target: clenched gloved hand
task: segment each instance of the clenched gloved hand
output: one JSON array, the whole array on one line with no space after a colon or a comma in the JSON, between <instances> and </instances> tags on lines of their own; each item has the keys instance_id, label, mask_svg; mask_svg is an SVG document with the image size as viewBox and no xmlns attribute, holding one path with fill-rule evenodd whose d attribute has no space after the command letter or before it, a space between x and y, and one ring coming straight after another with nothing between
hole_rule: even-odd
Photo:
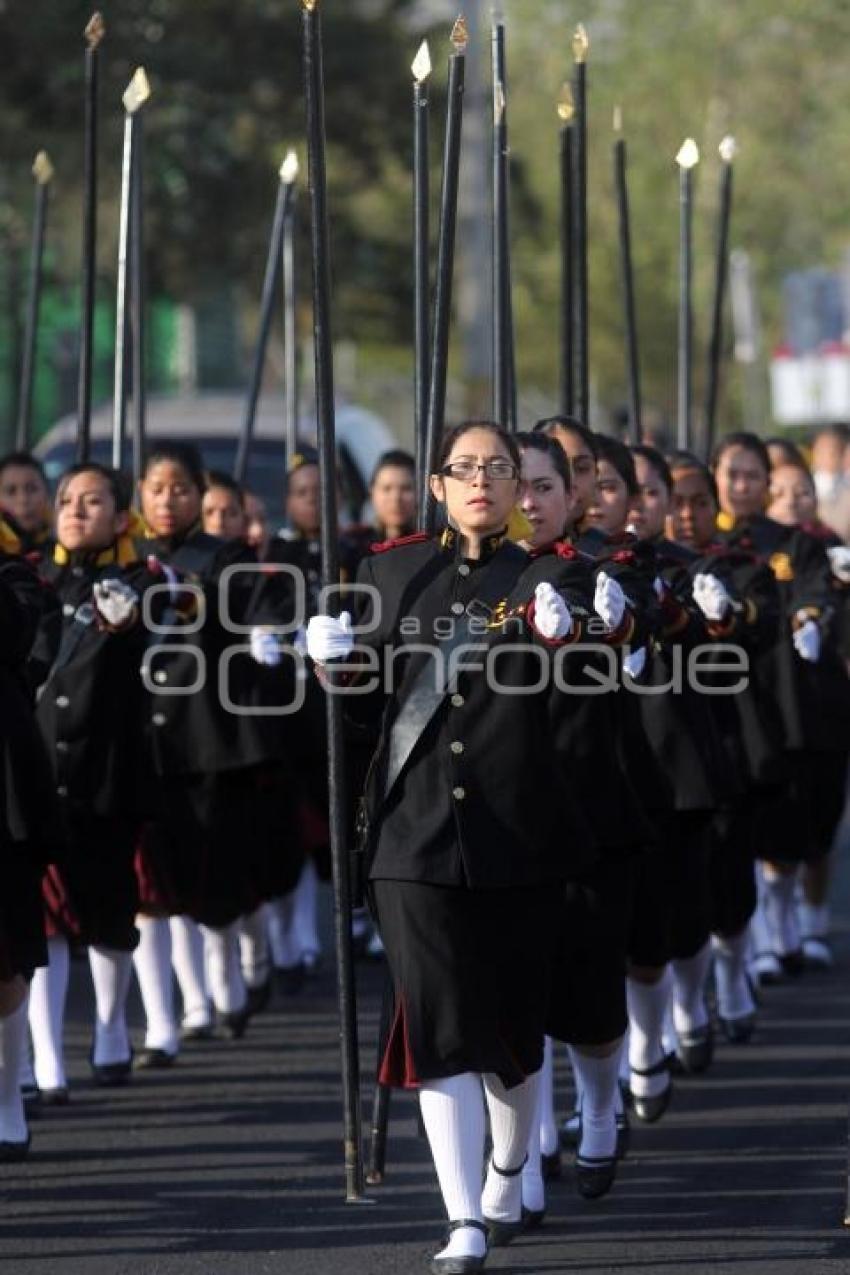
<instances>
[{"instance_id":1,"label":"clenched gloved hand","mask_svg":"<svg viewBox=\"0 0 850 1275\"><path fill-rule=\"evenodd\" d=\"M338 618L327 615L319 615L310 619L307 628L307 653L316 664L324 664L334 660L347 658L353 649L354 637L351 630L352 620L349 612L343 611Z\"/></svg>"},{"instance_id":2,"label":"clenched gloved hand","mask_svg":"<svg viewBox=\"0 0 850 1275\"><path fill-rule=\"evenodd\" d=\"M548 640L564 639L572 632L573 624L572 618L566 602L550 583L542 582L535 587L533 624L542 637Z\"/></svg>"},{"instance_id":3,"label":"clenched gloved hand","mask_svg":"<svg viewBox=\"0 0 850 1275\"><path fill-rule=\"evenodd\" d=\"M135 590L125 582L117 578L110 578L97 582L93 587L94 604L98 613L110 628L119 629L127 625L133 618L139 599Z\"/></svg>"},{"instance_id":4,"label":"clenched gloved hand","mask_svg":"<svg viewBox=\"0 0 850 1275\"><path fill-rule=\"evenodd\" d=\"M618 628L622 621L626 606L626 597L619 583L602 570L597 577L594 600L594 609L608 627L613 630Z\"/></svg>"}]
</instances>

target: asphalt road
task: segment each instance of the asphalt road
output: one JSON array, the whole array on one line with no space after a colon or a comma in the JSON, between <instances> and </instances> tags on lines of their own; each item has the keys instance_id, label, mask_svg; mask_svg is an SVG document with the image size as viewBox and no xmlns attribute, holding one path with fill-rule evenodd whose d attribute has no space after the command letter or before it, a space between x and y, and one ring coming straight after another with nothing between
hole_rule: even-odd
<instances>
[{"instance_id":1,"label":"asphalt road","mask_svg":"<svg viewBox=\"0 0 850 1275\"><path fill-rule=\"evenodd\" d=\"M73 1103L33 1122L33 1150L25 1165L0 1168L0 1270L46 1275L418 1275L439 1244L443 1214L425 1144L417 1136L414 1101L406 1094L394 1099L388 1180L366 1205L344 1205L333 983L328 970L299 998L280 999L253 1024L242 1043L207 1042L188 1047L171 1072L141 1074L123 1091L98 1091L88 1077L87 967L74 968L68 1043ZM633 1271L648 1275L802 1275L850 1272L850 1233L843 1230L850 1067L850 908L844 905L836 971L803 979L766 995L756 1040L749 1047L721 1047L712 1071L703 1078L677 1082L673 1105L660 1125L634 1129L631 1153L609 1198L591 1204L577 1198L569 1174L550 1191L550 1213L540 1233L490 1257L488 1270L521 1274ZM365 1076L372 1067L380 980L375 969L360 972ZM836 895L850 901L847 855ZM564 1115L570 1106L563 1072L559 1087Z\"/></svg>"}]
</instances>

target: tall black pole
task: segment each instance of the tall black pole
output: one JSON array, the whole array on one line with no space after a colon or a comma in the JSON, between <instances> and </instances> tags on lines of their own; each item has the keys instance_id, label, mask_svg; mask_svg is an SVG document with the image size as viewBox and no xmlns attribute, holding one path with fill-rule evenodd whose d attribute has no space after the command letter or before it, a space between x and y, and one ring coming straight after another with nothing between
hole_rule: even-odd
<instances>
[{"instance_id":1,"label":"tall black pole","mask_svg":"<svg viewBox=\"0 0 850 1275\"><path fill-rule=\"evenodd\" d=\"M122 169L117 280L113 398L112 467L119 471L123 466L127 402L128 308L130 289L130 247L131 191L133 179L133 156L135 137L135 123L133 114L127 111L125 115Z\"/></svg>"},{"instance_id":2,"label":"tall black pole","mask_svg":"<svg viewBox=\"0 0 850 1275\"><path fill-rule=\"evenodd\" d=\"M693 139L687 139L680 149L676 159L680 172L680 285L679 294L677 444L680 449L689 450L692 444L693 317L692 294L693 260L692 241L693 199L693 169L699 159L698 149Z\"/></svg>"},{"instance_id":3,"label":"tall black pole","mask_svg":"<svg viewBox=\"0 0 850 1275\"><path fill-rule=\"evenodd\" d=\"M493 140L492 173L493 230L492 234L493 276L493 418L511 431L516 429L515 353L510 250L510 225L509 192L510 188L506 66L505 27L503 22L495 21L492 31Z\"/></svg>"},{"instance_id":4,"label":"tall black pole","mask_svg":"<svg viewBox=\"0 0 850 1275\"><path fill-rule=\"evenodd\" d=\"M289 175L294 162L297 173L297 160L291 151L282 165L268 251L261 300L259 329L254 355L251 377L234 468L234 478L240 485L245 483L253 438L258 403L277 293L278 280L280 275L285 221L294 185L294 174Z\"/></svg>"},{"instance_id":5,"label":"tall black pole","mask_svg":"<svg viewBox=\"0 0 850 1275\"><path fill-rule=\"evenodd\" d=\"M297 439L299 408L299 362L297 320L297 267L295 237L296 233L297 190L295 183L298 171L298 161L293 151L294 169L291 192L284 220L282 259L283 291L284 367L285 374L284 401L285 441L287 462L297 451Z\"/></svg>"},{"instance_id":6,"label":"tall black pole","mask_svg":"<svg viewBox=\"0 0 850 1275\"><path fill-rule=\"evenodd\" d=\"M96 272L97 206L97 146L98 122L99 47L105 35L105 26L101 13L95 12L89 22L84 33L87 44L85 59L84 189L80 352L79 359L77 461L89 459L91 426L94 320Z\"/></svg>"},{"instance_id":7,"label":"tall black pole","mask_svg":"<svg viewBox=\"0 0 850 1275\"><path fill-rule=\"evenodd\" d=\"M574 279L574 263L575 259L573 213L574 130L573 121L575 110L571 86L567 83L563 87L558 106L558 116L562 122L559 140L561 269L560 357L560 407L563 414L570 416L574 414L574 361L575 355L574 332L575 310Z\"/></svg>"},{"instance_id":8,"label":"tall black pole","mask_svg":"<svg viewBox=\"0 0 850 1275\"><path fill-rule=\"evenodd\" d=\"M630 212L628 196L626 142L622 136L617 136L614 146L614 171L618 218L628 386L629 420L629 438L632 445L640 444L642 436L642 421L638 340L631 241ZM615 113L615 131L620 134L622 126L621 114L618 107Z\"/></svg>"},{"instance_id":9,"label":"tall black pole","mask_svg":"<svg viewBox=\"0 0 850 1275\"><path fill-rule=\"evenodd\" d=\"M578 25L573 39L575 122L573 213L575 256L574 278L576 311L574 332L575 350L575 410L582 423L587 424L589 417L589 343L587 161L587 56L589 49L589 41L584 26Z\"/></svg>"},{"instance_id":10,"label":"tall black pole","mask_svg":"<svg viewBox=\"0 0 850 1275\"><path fill-rule=\"evenodd\" d=\"M36 185L36 193L31 250L30 278L19 395L16 440L17 451L26 451L30 448L33 387L37 349L40 302L42 287L44 246L45 242L50 185L54 170L46 152L40 151L36 157L32 169Z\"/></svg>"},{"instance_id":11,"label":"tall black pole","mask_svg":"<svg viewBox=\"0 0 850 1275\"><path fill-rule=\"evenodd\" d=\"M324 588L337 589L339 581L339 554L336 491L335 416L331 316L330 252L326 186L324 96L319 0L302 0L312 259L313 315L317 424L320 476L321 537ZM342 1065L346 1202L357 1202L363 1198L363 1179L356 1000L351 932L352 896L348 862L342 709L340 697L332 693L326 695L329 760L329 820L334 889L334 911Z\"/></svg>"},{"instance_id":12,"label":"tall black pole","mask_svg":"<svg viewBox=\"0 0 850 1275\"><path fill-rule=\"evenodd\" d=\"M135 121L136 137L133 159L131 210L130 325L132 339L133 395L133 435L132 464L134 481L137 486L141 482L144 465L147 391L146 362L146 304L147 290L144 224L144 120L141 111Z\"/></svg>"},{"instance_id":13,"label":"tall black pole","mask_svg":"<svg viewBox=\"0 0 850 1275\"><path fill-rule=\"evenodd\" d=\"M733 162L737 147L733 137L725 137L719 146L722 166L715 267L715 275L705 403L704 445L706 460L711 456L714 445L723 348L723 315L726 287L728 276L729 241L733 188Z\"/></svg>"},{"instance_id":14,"label":"tall black pole","mask_svg":"<svg viewBox=\"0 0 850 1275\"><path fill-rule=\"evenodd\" d=\"M428 42L424 40L411 67L413 75L413 257L414 283L414 418L416 474L418 508L423 511L427 508L429 476L426 449L431 344L430 321L430 227L429 82L432 66Z\"/></svg>"},{"instance_id":15,"label":"tall black pole","mask_svg":"<svg viewBox=\"0 0 850 1275\"><path fill-rule=\"evenodd\" d=\"M440 436L444 423L458 198L458 190L468 32L464 18L459 18L452 31L451 40L454 50L449 61L448 101L438 245L426 442L426 471L429 476L436 467ZM429 498L419 511L420 521L429 532L433 530L435 513L433 501Z\"/></svg>"}]
</instances>

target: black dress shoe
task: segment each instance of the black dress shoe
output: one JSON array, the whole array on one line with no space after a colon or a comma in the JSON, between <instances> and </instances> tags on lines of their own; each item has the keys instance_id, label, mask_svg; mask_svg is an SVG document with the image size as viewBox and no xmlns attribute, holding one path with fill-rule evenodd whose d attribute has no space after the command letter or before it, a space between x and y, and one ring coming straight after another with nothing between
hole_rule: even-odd
<instances>
[{"instance_id":1,"label":"black dress shoe","mask_svg":"<svg viewBox=\"0 0 850 1275\"><path fill-rule=\"evenodd\" d=\"M249 1017L262 1012L268 1007L272 994L272 982L270 976L264 983L257 987L247 989L247 996L245 1010Z\"/></svg>"},{"instance_id":2,"label":"black dress shoe","mask_svg":"<svg viewBox=\"0 0 850 1275\"><path fill-rule=\"evenodd\" d=\"M562 1165L560 1152L556 1150L553 1154L541 1154L541 1176L545 1182L559 1180L562 1175Z\"/></svg>"},{"instance_id":3,"label":"black dress shoe","mask_svg":"<svg viewBox=\"0 0 850 1275\"><path fill-rule=\"evenodd\" d=\"M523 1204L521 1217L523 1228L526 1231L535 1229L540 1227L544 1221L546 1212L545 1208L538 1210L529 1209Z\"/></svg>"},{"instance_id":4,"label":"black dress shoe","mask_svg":"<svg viewBox=\"0 0 850 1275\"><path fill-rule=\"evenodd\" d=\"M36 1084L31 1083L21 1085L21 1097L24 1107L25 1114L28 1121L39 1117L43 1103L43 1094Z\"/></svg>"},{"instance_id":5,"label":"black dress shoe","mask_svg":"<svg viewBox=\"0 0 850 1275\"><path fill-rule=\"evenodd\" d=\"M64 1086L53 1088L40 1090L41 1100L41 1105L45 1107L67 1106L70 1102L70 1094L68 1088Z\"/></svg>"},{"instance_id":6,"label":"black dress shoe","mask_svg":"<svg viewBox=\"0 0 850 1275\"><path fill-rule=\"evenodd\" d=\"M507 1246L525 1229L521 1213L519 1218L515 1221L507 1221L499 1219L492 1219L484 1215L484 1220L487 1230L489 1247L494 1248ZM491 1157L490 1166L497 1175L507 1178L515 1178L521 1174L527 1160L527 1155L518 1167L513 1169L500 1169Z\"/></svg>"},{"instance_id":7,"label":"black dress shoe","mask_svg":"<svg viewBox=\"0 0 850 1275\"><path fill-rule=\"evenodd\" d=\"M307 975L306 966L301 961L295 965L275 968L275 979L280 992L286 996L298 995L303 989Z\"/></svg>"},{"instance_id":8,"label":"black dress shoe","mask_svg":"<svg viewBox=\"0 0 850 1275\"><path fill-rule=\"evenodd\" d=\"M133 1061L133 1070L153 1070L170 1068L176 1061L178 1055L159 1048L145 1048L136 1055Z\"/></svg>"},{"instance_id":9,"label":"black dress shoe","mask_svg":"<svg viewBox=\"0 0 850 1275\"><path fill-rule=\"evenodd\" d=\"M617 1164L616 1154L611 1157L585 1157L578 1154L575 1163L576 1185L578 1194L585 1199L591 1200L601 1198L609 1192L616 1178Z\"/></svg>"},{"instance_id":10,"label":"black dress shoe","mask_svg":"<svg viewBox=\"0 0 850 1275\"><path fill-rule=\"evenodd\" d=\"M208 1040L213 1038L214 1034L214 1028L212 1023L208 1023L194 1026L185 1026L180 1028L180 1039L185 1042L195 1042Z\"/></svg>"},{"instance_id":11,"label":"black dress shoe","mask_svg":"<svg viewBox=\"0 0 850 1275\"><path fill-rule=\"evenodd\" d=\"M229 1012L217 1012L215 1035L220 1039L234 1041L242 1039L248 1025L250 1015L247 1004L240 1010Z\"/></svg>"},{"instance_id":12,"label":"black dress shoe","mask_svg":"<svg viewBox=\"0 0 850 1275\"><path fill-rule=\"evenodd\" d=\"M691 1075L700 1074L708 1069L713 1059L714 1047L713 1030L710 1023L692 1032L678 1035L676 1049L676 1057L684 1073Z\"/></svg>"},{"instance_id":13,"label":"black dress shoe","mask_svg":"<svg viewBox=\"0 0 850 1275\"><path fill-rule=\"evenodd\" d=\"M92 1054L90 1057L90 1065L95 1083L102 1087L117 1087L125 1085L129 1080L133 1067L133 1054L132 1049L130 1055L126 1060L120 1062L107 1064L98 1064L94 1062Z\"/></svg>"},{"instance_id":14,"label":"black dress shoe","mask_svg":"<svg viewBox=\"0 0 850 1275\"><path fill-rule=\"evenodd\" d=\"M754 1012L732 1018L720 1018L721 1028L727 1040L732 1044L744 1044L749 1042L754 1034L757 1016Z\"/></svg>"},{"instance_id":15,"label":"black dress shoe","mask_svg":"<svg viewBox=\"0 0 850 1275\"><path fill-rule=\"evenodd\" d=\"M802 974L806 969L804 955L802 949L779 956L779 959L783 970L786 975L793 978Z\"/></svg>"},{"instance_id":16,"label":"black dress shoe","mask_svg":"<svg viewBox=\"0 0 850 1275\"><path fill-rule=\"evenodd\" d=\"M0 1163L19 1163L25 1160L29 1154L31 1142L31 1137L28 1132L26 1139L20 1142L10 1141L0 1141Z\"/></svg>"},{"instance_id":17,"label":"black dress shoe","mask_svg":"<svg viewBox=\"0 0 850 1275\"><path fill-rule=\"evenodd\" d=\"M486 1250L484 1256L448 1257L442 1258L434 1257L431 1262L431 1270L434 1275L466 1275L483 1269L486 1259ZM488 1227L475 1219L460 1219L450 1223L446 1237L447 1244L452 1234L457 1230L464 1228L472 1228L483 1232L486 1238L488 1234Z\"/></svg>"},{"instance_id":18,"label":"black dress shoe","mask_svg":"<svg viewBox=\"0 0 850 1275\"><path fill-rule=\"evenodd\" d=\"M669 1060L666 1056L650 1068L643 1070L632 1068L633 1075L644 1077L652 1077L666 1073L668 1077L668 1083L665 1089L657 1095L643 1097L633 1094L633 1109L636 1116L642 1121L648 1123L653 1123L660 1119L668 1108L672 1095L672 1081L669 1077L670 1070Z\"/></svg>"}]
</instances>

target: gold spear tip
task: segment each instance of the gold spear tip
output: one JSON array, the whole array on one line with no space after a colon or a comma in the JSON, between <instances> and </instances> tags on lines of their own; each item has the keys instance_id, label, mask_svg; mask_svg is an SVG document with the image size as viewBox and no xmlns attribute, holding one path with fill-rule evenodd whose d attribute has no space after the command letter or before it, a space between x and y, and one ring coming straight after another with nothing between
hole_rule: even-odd
<instances>
[{"instance_id":1,"label":"gold spear tip","mask_svg":"<svg viewBox=\"0 0 850 1275\"><path fill-rule=\"evenodd\" d=\"M460 15L457 19L453 27L450 37L450 41L454 47L457 54L465 54L469 40L469 35L467 23L464 16Z\"/></svg>"},{"instance_id":2,"label":"gold spear tip","mask_svg":"<svg viewBox=\"0 0 850 1275\"><path fill-rule=\"evenodd\" d=\"M565 82L562 87L561 93L557 105L557 112L559 117L563 122L569 123L575 115L575 106L572 89L569 83Z\"/></svg>"},{"instance_id":3,"label":"gold spear tip","mask_svg":"<svg viewBox=\"0 0 850 1275\"><path fill-rule=\"evenodd\" d=\"M84 36L91 50L96 50L104 38L106 33L106 26L102 15L99 11L95 11L92 15L84 31Z\"/></svg>"},{"instance_id":4,"label":"gold spear tip","mask_svg":"<svg viewBox=\"0 0 850 1275\"><path fill-rule=\"evenodd\" d=\"M279 174L282 182L289 185L293 184L296 180L298 176L300 167L298 157L294 150L290 149L287 153L281 166Z\"/></svg>"},{"instance_id":5,"label":"gold spear tip","mask_svg":"<svg viewBox=\"0 0 850 1275\"><path fill-rule=\"evenodd\" d=\"M693 138L687 138L683 143L675 159L680 168L687 170L693 168L699 161L700 156L698 146Z\"/></svg>"},{"instance_id":6,"label":"gold spear tip","mask_svg":"<svg viewBox=\"0 0 850 1275\"><path fill-rule=\"evenodd\" d=\"M621 105L615 105L613 112L613 131L618 135L622 134L623 130L623 113Z\"/></svg>"},{"instance_id":7,"label":"gold spear tip","mask_svg":"<svg viewBox=\"0 0 850 1275\"><path fill-rule=\"evenodd\" d=\"M420 84L427 80L431 74L432 70L432 64L429 46L427 39L422 41L415 58L411 66L411 70L414 78Z\"/></svg>"},{"instance_id":8,"label":"gold spear tip","mask_svg":"<svg viewBox=\"0 0 850 1275\"><path fill-rule=\"evenodd\" d=\"M43 150L36 154L32 167L32 172L37 184L41 186L47 185L52 179L54 175L54 169L47 152Z\"/></svg>"},{"instance_id":9,"label":"gold spear tip","mask_svg":"<svg viewBox=\"0 0 850 1275\"><path fill-rule=\"evenodd\" d=\"M302 5L303 9L309 12L315 11L318 7L319 0L302 0Z\"/></svg>"},{"instance_id":10,"label":"gold spear tip","mask_svg":"<svg viewBox=\"0 0 850 1275\"><path fill-rule=\"evenodd\" d=\"M583 24L579 23L574 33L572 43L574 60L576 64L582 64L586 62L590 46L590 42L586 29Z\"/></svg>"},{"instance_id":11,"label":"gold spear tip","mask_svg":"<svg viewBox=\"0 0 850 1275\"><path fill-rule=\"evenodd\" d=\"M151 95L151 87L146 73L143 67L138 67L135 72L122 98L123 105L128 114L135 114L147 102Z\"/></svg>"},{"instance_id":12,"label":"gold spear tip","mask_svg":"<svg viewBox=\"0 0 850 1275\"><path fill-rule=\"evenodd\" d=\"M732 135L728 135L722 139L719 148L720 156L724 163L731 163L737 154L739 149L736 139Z\"/></svg>"}]
</instances>

